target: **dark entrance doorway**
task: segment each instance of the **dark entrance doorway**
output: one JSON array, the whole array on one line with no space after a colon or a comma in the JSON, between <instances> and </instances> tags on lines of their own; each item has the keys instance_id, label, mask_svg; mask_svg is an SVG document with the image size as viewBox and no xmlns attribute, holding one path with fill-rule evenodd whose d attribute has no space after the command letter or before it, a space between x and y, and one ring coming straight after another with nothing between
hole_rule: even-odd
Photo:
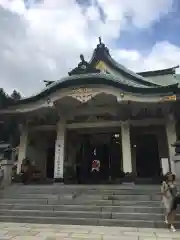
<instances>
[{"instance_id":1,"label":"dark entrance doorway","mask_svg":"<svg viewBox=\"0 0 180 240\"><path fill-rule=\"evenodd\" d=\"M110 147L110 179L112 180L116 180L122 177L123 168L122 159L122 150L121 139L121 135L119 134L114 134L111 136Z\"/></svg>"},{"instance_id":2,"label":"dark entrance doorway","mask_svg":"<svg viewBox=\"0 0 180 240\"><path fill-rule=\"evenodd\" d=\"M47 142L46 157L47 155L46 164L46 178L49 179L53 179L54 177L54 164L55 150L55 146L56 132L51 132L47 133L47 136L46 136L48 140Z\"/></svg>"},{"instance_id":3,"label":"dark entrance doorway","mask_svg":"<svg viewBox=\"0 0 180 240\"><path fill-rule=\"evenodd\" d=\"M98 176L99 180L98 183L105 183L110 180L114 180L120 176L121 170L121 155L122 157L121 151L120 134L104 133L97 134L81 134L81 146L79 151L76 157L76 166L77 164L76 170L78 182L83 183L91 183L92 179L91 169L93 160L100 160L100 172ZM119 135L116 138L115 135Z\"/></svg>"},{"instance_id":4,"label":"dark entrance doorway","mask_svg":"<svg viewBox=\"0 0 180 240\"><path fill-rule=\"evenodd\" d=\"M136 142L137 142L136 149L136 166L137 176L140 178L154 178L159 177L161 172L160 165L159 152L158 147L158 143L157 138L155 134L143 134L139 136L138 135Z\"/></svg>"},{"instance_id":5,"label":"dark entrance doorway","mask_svg":"<svg viewBox=\"0 0 180 240\"><path fill-rule=\"evenodd\" d=\"M47 179L53 179L54 177L54 162L55 152L55 148L53 147L49 147L47 150L47 154L46 169L46 175Z\"/></svg>"}]
</instances>

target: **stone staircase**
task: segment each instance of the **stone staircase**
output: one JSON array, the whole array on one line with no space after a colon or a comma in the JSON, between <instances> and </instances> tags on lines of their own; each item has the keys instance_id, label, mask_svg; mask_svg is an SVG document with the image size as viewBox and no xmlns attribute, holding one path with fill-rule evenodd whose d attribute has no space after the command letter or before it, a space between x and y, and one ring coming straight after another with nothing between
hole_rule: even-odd
<instances>
[{"instance_id":1,"label":"stone staircase","mask_svg":"<svg viewBox=\"0 0 180 240\"><path fill-rule=\"evenodd\" d=\"M120 185L64 185L60 184L46 185L21 185L15 184L0 192L0 221L9 222L24 222L37 223L60 224L92 225L115 226L142 227L165 227L164 220L163 209L160 202L160 186ZM180 214L176 217L179 224L180 222Z\"/></svg>"}]
</instances>

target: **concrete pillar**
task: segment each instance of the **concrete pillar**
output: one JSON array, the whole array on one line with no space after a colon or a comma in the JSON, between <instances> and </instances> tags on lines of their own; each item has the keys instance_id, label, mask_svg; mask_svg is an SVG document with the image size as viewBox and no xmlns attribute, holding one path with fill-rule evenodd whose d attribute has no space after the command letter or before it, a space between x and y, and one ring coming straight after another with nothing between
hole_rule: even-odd
<instances>
[{"instance_id":1,"label":"concrete pillar","mask_svg":"<svg viewBox=\"0 0 180 240\"><path fill-rule=\"evenodd\" d=\"M166 122L166 130L168 145L169 154L169 158L171 166L171 170L174 174L175 172L175 168L173 159L174 159L175 152L175 148L171 146L173 145L172 144L176 142L176 137L177 139L176 133L175 118L174 120L173 116L169 116Z\"/></svg>"},{"instance_id":2,"label":"concrete pillar","mask_svg":"<svg viewBox=\"0 0 180 240\"><path fill-rule=\"evenodd\" d=\"M55 155L54 172L54 177L55 181L59 182L63 182L64 174L64 166L65 148L65 130L66 132L65 124L61 122L58 122L57 127L57 136L55 144Z\"/></svg>"},{"instance_id":3,"label":"concrete pillar","mask_svg":"<svg viewBox=\"0 0 180 240\"><path fill-rule=\"evenodd\" d=\"M17 174L19 174L21 170L21 166L23 159L27 157L27 153L28 141L28 127L24 125L21 125L21 131L20 142L18 150L18 157L17 170Z\"/></svg>"},{"instance_id":4,"label":"concrete pillar","mask_svg":"<svg viewBox=\"0 0 180 240\"><path fill-rule=\"evenodd\" d=\"M130 174L132 171L132 166L131 151L130 134L130 126L129 122L123 122L121 126L122 145L122 149L123 163L123 170L125 173L129 172Z\"/></svg>"}]
</instances>

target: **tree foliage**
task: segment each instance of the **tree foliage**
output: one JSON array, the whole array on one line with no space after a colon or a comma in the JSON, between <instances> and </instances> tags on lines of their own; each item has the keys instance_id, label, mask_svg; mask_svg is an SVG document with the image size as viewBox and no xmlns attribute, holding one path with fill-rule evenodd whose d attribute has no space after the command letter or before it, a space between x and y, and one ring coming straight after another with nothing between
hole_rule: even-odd
<instances>
[{"instance_id":1,"label":"tree foliage","mask_svg":"<svg viewBox=\"0 0 180 240\"><path fill-rule=\"evenodd\" d=\"M15 90L13 90L12 94L9 96L15 101L17 101L21 99L21 94Z\"/></svg>"},{"instance_id":2,"label":"tree foliage","mask_svg":"<svg viewBox=\"0 0 180 240\"><path fill-rule=\"evenodd\" d=\"M1 130L0 138L0 142L7 142L12 144L12 146L17 145L18 140L19 138L19 134L18 123L16 118L11 116L7 116L9 117L3 118L3 123L0 124L0 132ZM9 95L5 92L3 88L0 88L0 109L4 109L8 106L12 104L13 104L21 99L21 94L15 90ZM1 122L2 118L0 115L0 120Z\"/></svg>"},{"instance_id":3,"label":"tree foliage","mask_svg":"<svg viewBox=\"0 0 180 240\"><path fill-rule=\"evenodd\" d=\"M5 92L3 88L0 88L0 109L5 108L9 105L10 105L17 101L21 99L21 94L15 90L13 91L11 95L9 95Z\"/></svg>"}]
</instances>

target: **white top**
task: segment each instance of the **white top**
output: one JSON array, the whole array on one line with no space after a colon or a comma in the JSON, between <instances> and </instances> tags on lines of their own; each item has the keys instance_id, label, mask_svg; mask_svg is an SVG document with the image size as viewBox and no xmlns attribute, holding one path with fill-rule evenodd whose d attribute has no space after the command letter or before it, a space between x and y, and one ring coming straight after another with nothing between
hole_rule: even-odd
<instances>
[{"instance_id":1,"label":"white top","mask_svg":"<svg viewBox=\"0 0 180 240\"><path fill-rule=\"evenodd\" d=\"M162 199L162 201L165 207L167 212L169 212L171 210L171 206L173 198L173 197L169 189L169 188L168 184L164 181L163 180L161 187L161 193L163 194ZM170 182L169 185L173 185L174 187L174 183L172 182Z\"/></svg>"}]
</instances>

